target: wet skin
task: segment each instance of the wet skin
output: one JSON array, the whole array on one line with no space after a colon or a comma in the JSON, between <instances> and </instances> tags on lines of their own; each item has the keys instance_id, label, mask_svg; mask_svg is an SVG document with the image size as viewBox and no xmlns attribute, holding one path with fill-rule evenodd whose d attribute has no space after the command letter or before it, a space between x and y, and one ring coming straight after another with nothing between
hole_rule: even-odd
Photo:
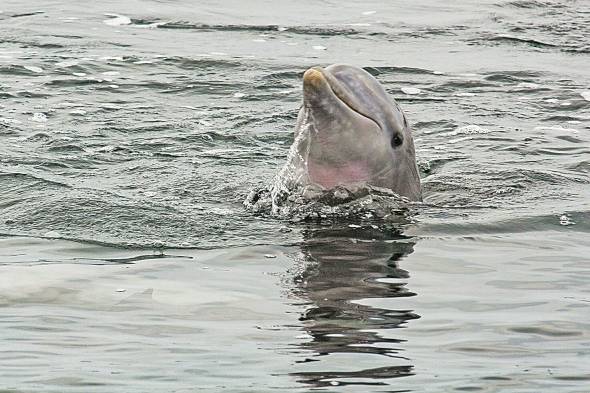
<instances>
[{"instance_id":1,"label":"wet skin","mask_svg":"<svg viewBox=\"0 0 590 393\"><path fill-rule=\"evenodd\" d=\"M303 77L304 102L299 114L295 134L310 133L304 138L300 138L299 152L307 174L305 181L327 189L340 185L363 183L378 187L388 188L399 194L415 201L421 200L420 180L415 160L414 146L410 128L404 114L395 101L389 97L383 88L374 77L362 69L346 65L337 64L325 68L315 67L307 70Z\"/></svg>"}]
</instances>

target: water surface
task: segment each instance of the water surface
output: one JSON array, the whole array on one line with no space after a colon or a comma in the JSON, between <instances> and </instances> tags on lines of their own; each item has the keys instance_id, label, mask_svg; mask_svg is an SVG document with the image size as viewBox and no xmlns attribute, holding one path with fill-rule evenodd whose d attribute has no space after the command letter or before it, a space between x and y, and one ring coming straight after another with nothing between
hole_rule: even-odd
<instances>
[{"instance_id":1,"label":"water surface","mask_svg":"<svg viewBox=\"0 0 590 393\"><path fill-rule=\"evenodd\" d=\"M97 3L5 0L0 6L0 283L1 322L0 388L22 392L267 391L384 391L587 392L590 381L589 313L590 123L590 6L585 1L464 1L445 4L438 2L272 2L104 1ZM269 183L286 158L301 97L301 76L307 67L339 62L367 68L403 107L413 128L425 200L412 219L388 231L339 223L326 225L296 224L251 214L241 204L251 189Z\"/></svg>"}]
</instances>

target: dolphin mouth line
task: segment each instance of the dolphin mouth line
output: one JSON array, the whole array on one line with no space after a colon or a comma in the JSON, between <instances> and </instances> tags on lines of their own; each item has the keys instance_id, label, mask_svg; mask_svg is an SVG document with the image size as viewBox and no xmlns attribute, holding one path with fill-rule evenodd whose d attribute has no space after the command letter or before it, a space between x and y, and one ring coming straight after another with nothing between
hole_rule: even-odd
<instances>
[{"instance_id":1,"label":"dolphin mouth line","mask_svg":"<svg viewBox=\"0 0 590 393\"><path fill-rule=\"evenodd\" d=\"M336 78L323 69L320 70L321 74L325 79L333 94L352 111L376 124L376 125L380 130L382 129L378 121L366 114L361 112L359 109L355 108L351 102L349 102L349 97L346 96L346 93L343 93L342 89L339 85L339 83Z\"/></svg>"}]
</instances>

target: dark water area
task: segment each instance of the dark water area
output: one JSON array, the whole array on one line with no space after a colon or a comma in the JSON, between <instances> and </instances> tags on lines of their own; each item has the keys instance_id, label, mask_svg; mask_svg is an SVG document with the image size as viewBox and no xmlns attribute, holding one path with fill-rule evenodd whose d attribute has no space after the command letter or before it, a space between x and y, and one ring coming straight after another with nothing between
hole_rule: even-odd
<instances>
[{"instance_id":1,"label":"dark water area","mask_svg":"<svg viewBox=\"0 0 590 393\"><path fill-rule=\"evenodd\" d=\"M0 389L12 392L279 391L374 392L588 392L590 384L590 5L587 1L325 2L104 1L98 2L4 0L0 4L0 301ZM295 223L257 215L244 208L243 201L252 189L269 183L286 160L301 99L301 78L307 67L349 63L369 70L402 106L413 129L424 200L410 218L387 230L353 222Z\"/></svg>"}]
</instances>

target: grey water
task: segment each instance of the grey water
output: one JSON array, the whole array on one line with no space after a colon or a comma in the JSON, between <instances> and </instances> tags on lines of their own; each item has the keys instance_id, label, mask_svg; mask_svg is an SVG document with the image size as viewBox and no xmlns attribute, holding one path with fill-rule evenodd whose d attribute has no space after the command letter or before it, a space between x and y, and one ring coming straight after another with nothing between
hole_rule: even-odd
<instances>
[{"instance_id":1,"label":"grey water","mask_svg":"<svg viewBox=\"0 0 590 393\"><path fill-rule=\"evenodd\" d=\"M475 1L233 1L143 0L86 2L42 0L1 0L0 11L0 390L8 392L276 392L590 392L590 3L586 1L495 0ZM255 214L242 205L250 190L269 184L286 160L301 99L301 76L309 66L348 63L370 71L402 106L413 129L425 200L410 217L388 228L345 222L296 222Z\"/></svg>"}]
</instances>

